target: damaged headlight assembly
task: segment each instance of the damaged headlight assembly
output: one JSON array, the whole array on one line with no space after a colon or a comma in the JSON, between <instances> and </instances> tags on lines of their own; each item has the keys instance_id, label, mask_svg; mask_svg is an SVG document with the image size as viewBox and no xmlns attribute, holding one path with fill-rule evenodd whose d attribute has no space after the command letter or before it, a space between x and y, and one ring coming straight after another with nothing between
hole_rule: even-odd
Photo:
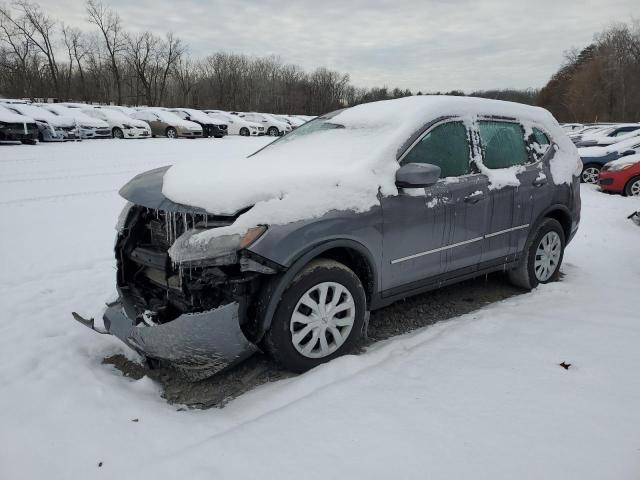
<instances>
[{"instance_id":1,"label":"damaged headlight assembly","mask_svg":"<svg viewBox=\"0 0 640 480\"><path fill-rule=\"evenodd\" d=\"M236 234L222 235L203 240L191 240L195 236L208 230L196 229L189 230L179 237L169 249L169 256L174 263L183 264L190 264L202 266L208 266L223 265L237 262L237 252L250 246L262 236L267 230L267 226L261 225L249 229L243 234Z\"/></svg>"}]
</instances>

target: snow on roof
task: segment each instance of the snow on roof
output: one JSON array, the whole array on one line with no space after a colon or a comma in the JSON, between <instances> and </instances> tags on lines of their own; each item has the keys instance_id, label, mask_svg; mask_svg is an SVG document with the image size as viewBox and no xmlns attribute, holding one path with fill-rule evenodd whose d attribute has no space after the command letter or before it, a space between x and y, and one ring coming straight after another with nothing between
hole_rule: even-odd
<instances>
[{"instance_id":1,"label":"snow on roof","mask_svg":"<svg viewBox=\"0 0 640 480\"><path fill-rule=\"evenodd\" d=\"M465 97L431 96L414 96L359 105L317 119L300 127L247 158L219 158L182 163L171 167L164 176L163 191L165 196L177 203L200 207L217 214L233 214L242 209L254 205L252 209L240 216L232 226L215 229L193 237L193 241L205 241L215 235L244 232L258 223L281 224L320 216L332 210L366 211L378 203L378 190L384 195L396 195L395 172L400 167L396 160L399 151L409 138L429 122L445 116L458 116L471 123L480 115L518 118L528 129L535 125L547 132L558 146L558 151L551 163L552 176L555 183L570 183L579 161L575 147L549 112L543 109L509 102Z\"/></svg>"}]
</instances>

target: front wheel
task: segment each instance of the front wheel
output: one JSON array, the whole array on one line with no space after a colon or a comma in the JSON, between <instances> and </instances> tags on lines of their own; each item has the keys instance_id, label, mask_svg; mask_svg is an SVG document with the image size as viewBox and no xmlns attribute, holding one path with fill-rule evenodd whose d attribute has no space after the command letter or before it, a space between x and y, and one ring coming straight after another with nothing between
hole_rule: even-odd
<instances>
[{"instance_id":1,"label":"front wheel","mask_svg":"<svg viewBox=\"0 0 640 480\"><path fill-rule=\"evenodd\" d=\"M249 136L250 134L249 130L245 127L244 127L242 128L241 128L239 133L241 137L242 136Z\"/></svg>"},{"instance_id":2,"label":"front wheel","mask_svg":"<svg viewBox=\"0 0 640 480\"><path fill-rule=\"evenodd\" d=\"M114 138L119 139L123 139L124 137L123 131L120 129L121 128L115 127L112 132L113 139Z\"/></svg>"},{"instance_id":3,"label":"front wheel","mask_svg":"<svg viewBox=\"0 0 640 480\"><path fill-rule=\"evenodd\" d=\"M584 183L593 184L597 184L599 175L601 169L600 165L594 164L587 164L583 169L581 177L581 181Z\"/></svg>"},{"instance_id":4,"label":"front wheel","mask_svg":"<svg viewBox=\"0 0 640 480\"><path fill-rule=\"evenodd\" d=\"M628 196L640 196L640 176L633 178L629 181L625 187L625 194Z\"/></svg>"},{"instance_id":5,"label":"front wheel","mask_svg":"<svg viewBox=\"0 0 640 480\"><path fill-rule=\"evenodd\" d=\"M265 348L277 362L287 369L296 372L303 372L353 350L362 338L366 309L366 299L363 287L359 279L352 270L338 262L326 259L313 261L296 276L281 298L270 328L265 337Z\"/></svg>"},{"instance_id":6,"label":"front wheel","mask_svg":"<svg viewBox=\"0 0 640 480\"><path fill-rule=\"evenodd\" d=\"M540 285L558 280L566 242L563 228L557 220L550 218L545 218L540 224L525 245L524 256L518 266L509 272L509 277L512 283L519 287L530 290Z\"/></svg>"},{"instance_id":7,"label":"front wheel","mask_svg":"<svg viewBox=\"0 0 640 480\"><path fill-rule=\"evenodd\" d=\"M176 129L172 127L168 127L166 130L166 136L169 138L177 138L177 133Z\"/></svg>"},{"instance_id":8,"label":"front wheel","mask_svg":"<svg viewBox=\"0 0 640 480\"><path fill-rule=\"evenodd\" d=\"M271 127L267 130L267 134L270 136L279 136L280 134L279 129L275 127Z\"/></svg>"}]
</instances>

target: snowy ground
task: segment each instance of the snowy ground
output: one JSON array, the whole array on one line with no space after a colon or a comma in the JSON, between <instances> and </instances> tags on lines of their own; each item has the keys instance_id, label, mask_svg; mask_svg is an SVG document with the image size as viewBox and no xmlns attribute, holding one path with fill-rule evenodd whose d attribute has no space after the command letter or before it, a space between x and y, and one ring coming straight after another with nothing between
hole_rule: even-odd
<instances>
[{"instance_id":1,"label":"snowy ground","mask_svg":"<svg viewBox=\"0 0 640 480\"><path fill-rule=\"evenodd\" d=\"M113 291L114 264L111 253L115 219L123 203L116 190L135 173L158 166L199 157L215 158L216 152L250 152L269 139L229 138L217 140L86 141L76 145L0 146L0 256L0 479L185 478L381 478L636 479L640 477L640 320L638 305L640 228L624 217L640 207L640 200L608 195L583 187L583 219L579 233L566 252L562 281L406 335L375 344L363 355L344 357L300 376L264 385L234 400L223 409L182 410L160 398L159 386L147 378L134 382L100 361L106 356L127 351L117 340L92 333L71 321L70 312L96 313ZM562 361L573 364L567 371L557 365Z\"/></svg>"}]
</instances>

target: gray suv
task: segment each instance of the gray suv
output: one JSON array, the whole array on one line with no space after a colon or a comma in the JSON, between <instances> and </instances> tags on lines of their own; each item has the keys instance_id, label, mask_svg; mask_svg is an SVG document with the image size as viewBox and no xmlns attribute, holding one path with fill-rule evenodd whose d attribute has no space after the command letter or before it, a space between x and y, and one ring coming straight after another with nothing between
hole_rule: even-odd
<instances>
[{"instance_id":1,"label":"gray suv","mask_svg":"<svg viewBox=\"0 0 640 480\"><path fill-rule=\"evenodd\" d=\"M109 304L103 318L104 328L74 313L75 319L99 332L115 335L154 365L170 364L194 379L204 378L262 349L287 369L301 372L355 349L363 335L369 312L403 298L494 271L506 271L514 284L527 290L557 279L565 247L577 231L580 213L579 171L559 181L561 145L569 144L574 162L579 162L574 148L551 116L547 126L517 117L518 109L504 102L476 101L472 120L452 108L451 114L425 115L401 142L393 159L397 192L378 196L377 204L365 212L335 209L315 218L256 226L241 234L222 237L204 254L174 258L172 252L189 234L233 225L251 206L233 215L223 215L170 200L163 193L163 180L168 166L139 175L122 188L121 195L129 201L118 222L116 247L118 301ZM263 149L334 128L343 128L340 111L319 117ZM507 174L517 180L501 184L499 180ZM348 138L348 126L340 138Z\"/></svg>"}]
</instances>

